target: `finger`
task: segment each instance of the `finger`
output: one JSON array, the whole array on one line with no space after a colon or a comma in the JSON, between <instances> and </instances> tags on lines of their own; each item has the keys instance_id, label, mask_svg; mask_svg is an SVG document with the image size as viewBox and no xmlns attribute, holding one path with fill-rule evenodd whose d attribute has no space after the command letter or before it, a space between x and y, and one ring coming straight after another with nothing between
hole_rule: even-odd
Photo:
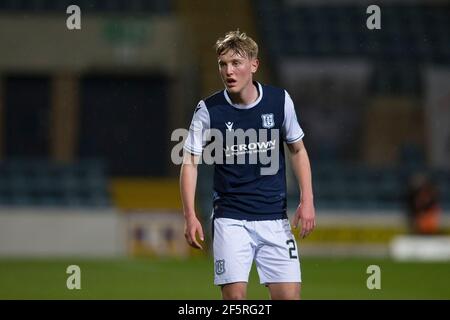
<instances>
[{"instance_id":1,"label":"finger","mask_svg":"<svg viewBox=\"0 0 450 320\"><path fill-rule=\"evenodd\" d=\"M308 221L307 232L306 236L308 236L313 230L315 226L315 222L313 218L312 220L310 220Z\"/></svg>"},{"instance_id":2,"label":"finger","mask_svg":"<svg viewBox=\"0 0 450 320\"><path fill-rule=\"evenodd\" d=\"M299 215L297 214L295 214L293 218L293 219L292 223L294 228L297 228L299 221Z\"/></svg>"},{"instance_id":3,"label":"finger","mask_svg":"<svg viewBox=\"0 0 450 320\"><path fill-rule=\"evenodd\" d=\"M312 228L312 221L308 220L303 220L302 223L302 238L305 238L310 232Z\"/></svg>"},{"instance_id":4,"label":"finger","mask_svg":"<svg viewBox=\"0 0 450 320\"><path fill-rule=\"evenodd\" d=\"M198 231L200 238L201 241L204 241L204 234L201 226L199 226Z\"/></svg>"},{"instance_id":5,"label":"finger","mask_svg":"<svg viewBox=\"0 0 450 320\"><path fill-rule=\"evenodd\" d=\"M187 243L191 246L192 246L192 241L189 235L190 234L185 234L185 238Z\"/></svg>"},{"instance_id":6,"label":"finger","mask_svg":"<svg viewBox=\"0 0 450 320\"><path fill-rule=\"evenodd\" d=\"M305 238L306 234L306 227L307 226L303 225L302 224L301 233L300 235L302 239Z\"/></svg>"},{"instance_id":7,"label":"finger","mask_svg":"<svg viewBox=\"0 0 450 320\"><path fill-rule=\"evenodd\" d=\"M194 237L192 245L193 247L201 250L203 249L202 247L196 239Z\"/></svg>"},{"instance_id":8,"label":"finger","mask_svg":"<svg viewBox=\"0 0 450 320\"><path fill-rule=\"evenodd\" d=\"M306 220L302 219L301 222L301 230L300 237L303 238L305 237L306 229L307 225L306 227Z\"/></svg>"},{"instance_id":9,"label":"finger","mask_svg":"<svg viewBox=\"0 0 450 320\"><path fill-rule=\"evenodd\" d=\"M195 236L195 232L193 233L191 233L192 244L191 245L195 248L199 249L203 249L201 245L198 242Z\"/></svg>"}]
</instances>

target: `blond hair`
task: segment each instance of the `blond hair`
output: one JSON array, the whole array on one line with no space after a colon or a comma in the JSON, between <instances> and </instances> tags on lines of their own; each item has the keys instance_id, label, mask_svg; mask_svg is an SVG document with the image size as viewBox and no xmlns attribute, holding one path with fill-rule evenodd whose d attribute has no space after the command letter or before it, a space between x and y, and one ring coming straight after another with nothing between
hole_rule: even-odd
<instances>
[{"instance_id":1,"label":"blond hair","mask_svg":"<svg viewBox=\"0 0 450 320\"><path fill-rule=\"evenodd\" d=\"M258 45L251 37L247 36L244 32L240 32L239 30L227 32L223 38L219 38L216 42L215 47L217 55L218 56L225 54L228 50L232 50L236 53L244 57L251 59L257 58L258 54Z\"/></svg>"}]
</instances>

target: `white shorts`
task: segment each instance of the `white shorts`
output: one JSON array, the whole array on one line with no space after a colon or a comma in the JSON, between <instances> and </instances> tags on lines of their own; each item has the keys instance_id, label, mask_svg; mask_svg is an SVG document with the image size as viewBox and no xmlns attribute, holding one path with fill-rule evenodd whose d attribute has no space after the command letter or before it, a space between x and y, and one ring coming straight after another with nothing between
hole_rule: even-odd
<instances>
[{"instance_id":1,"label":"white shorts","mask_svg":"<svg viewBox=\"0 0 450 320\"><path fill-rule=\"evenodd\" d=\"M253 261L255 260L261 284L284 282L301 282L300 262L295 239L292 233L290 224L287 219L260 221L250 221L225 218L214 218L213 223L213 241L215 285L220 285L237 282L248 282L249 275Z\"/></svg>"}]
</instances>

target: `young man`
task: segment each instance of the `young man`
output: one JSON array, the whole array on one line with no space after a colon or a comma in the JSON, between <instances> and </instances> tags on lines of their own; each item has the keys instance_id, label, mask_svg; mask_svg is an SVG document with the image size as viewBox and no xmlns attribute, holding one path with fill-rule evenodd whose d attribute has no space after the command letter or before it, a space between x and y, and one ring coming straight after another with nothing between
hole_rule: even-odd
<instances>
[{"instance_id":1,"label":"young man","mask_svg":"<svg viewBox=\"0 0 450 320\"><path fill-rule=\"evenodd\" d=\"M298 180L301 193L298 206L292 222L295 229L301 221L301 238L307 236L315 226L315 216L309 159L302 140L304 134L297 121L293 103L286 90L260 84L252 79L259 65L257 44L243 32L231 31L215 43L219 70L225 89L199 102L195 110L188 137L184 146L184 160L180 174L180 185L185 221L185 236L188 243L195 248L203 249L197 237L204 241L203 229L195 213L194 202L197 177L197 163L207 143L207 132L214 129L223 135L223 140L215 139L214 143L221 143L215 154L219 160L214 165L213 232L213 249L215 264L215 284L221 286L223 299L245 299L249 273L254 259L261 282L268 287L272 299L300 299L301 272L296 244L286 212L286 186L284 148L283 142L287 143L291 156L292 165ZM267 167L267 163L249 161L251 156L261 157L265 155L277 160L275 171L268 174L263 171ZM258 140L253 142L247 135L237 143L241 137L225 138L227 134L254 129Z\"/></svg>"}]
</instances>

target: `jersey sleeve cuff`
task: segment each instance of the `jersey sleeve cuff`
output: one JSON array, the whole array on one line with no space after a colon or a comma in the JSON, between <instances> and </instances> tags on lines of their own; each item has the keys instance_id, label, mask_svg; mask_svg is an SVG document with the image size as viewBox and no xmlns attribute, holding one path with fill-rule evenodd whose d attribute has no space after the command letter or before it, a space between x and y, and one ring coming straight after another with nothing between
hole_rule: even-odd
<instances>
[{"instance_id":1,"label":"jersey sleeve cuff","mask_svg":"<svg viewBox=\"0 0 450 320\"><path fill-rule=\"evenodd\" d=\"M185 150L190 153L194 155L199 156L202 154L202 151L194 150L195 149L187 145L186 145L182 148Z\"/></svg>"},{"instance_id":2,"label":"jersey sleeve cuff","mask_svg":"<svg viewBox=\"0 0 450 320\"><path fill-rule=\"evenodd\" d=\"M305 134L303 132L301 135L293 139L286 140L287 145L288 144L292 144L301 140L302 140Z\"/></svg>"}]
</instances>

